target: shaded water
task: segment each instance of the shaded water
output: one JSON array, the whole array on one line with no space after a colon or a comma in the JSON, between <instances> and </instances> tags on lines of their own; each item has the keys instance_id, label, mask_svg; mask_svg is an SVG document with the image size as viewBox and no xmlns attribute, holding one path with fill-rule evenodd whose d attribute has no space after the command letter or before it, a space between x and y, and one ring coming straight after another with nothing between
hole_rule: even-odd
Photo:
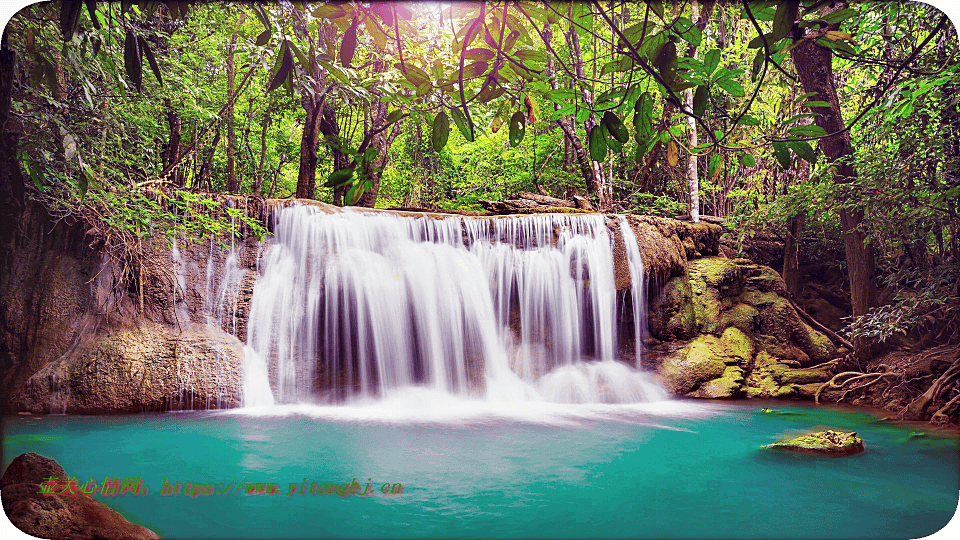
<instances>
[{"instance_id":1,"label":"shaded water","mask_svg":"<svg viewBox=\"0 0 960 540\"><path fill-rule=\"evenodd\" d=\"M933 436L911 437L913 429L879 423L867 414L809 407L774 405L796 414L762 415L759 404L707 404L679 401L625 405L571 405L540 402L523 407L472 400L425 389L408 389L376 402L347 406L290 405L231 411L102 417L60 416L5 418L4 461L29 450L53 457L84 483L89 477L142 477L150 491L147 496L110 498L108 502L169 538L483 537L802 538L918 538L942 528L957 508L958 483L957 440ZM760 450L761 446L817 426L858 431L868 451L846 458L822 458ZM164 481L212 483L217 492L239 482L277 482L281 495L237 495L160 496ZM355 477L360 487L402 484L402 493L359 496L310 495L311 483L350 483ZM291 483L306 483L306 494L288 496Z\"/></svg>"}]
</instances>

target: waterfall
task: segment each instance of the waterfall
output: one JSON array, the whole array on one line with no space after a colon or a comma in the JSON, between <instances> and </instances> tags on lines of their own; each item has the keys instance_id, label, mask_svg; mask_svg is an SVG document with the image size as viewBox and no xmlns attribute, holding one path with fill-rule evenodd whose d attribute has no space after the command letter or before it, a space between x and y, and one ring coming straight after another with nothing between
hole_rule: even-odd
<instances>
[{"instance_id":1,"label":"waterfall","mask_svg":"<svg viewBox=\"0 0 960 540\"><path fill-rule=\"evenodd\" d=\"M309 204L278 209L273 222L274 233L259 261L260 274L251 298L244 363L244 402L245 406L318 401L339 402L356 398L376 398L403 388L417 386L464 397L492 400L543 400L567 402L629 402L664 398L666 394L643 373L617 361L618 343L612 241L605 216L552 214L493 218L406 216L386 212L326 211Z\"/></svg>"},{"instance_id":2,"label":"waterfall","mask_svg":"<svg viewBox=\"0 0 960 540\"><path fill-rule=\"evenodd\" d=\"M622 236L625 248L628 265L631 278L631 296L633 313L636 366L641 366L642 346L642 340L647 329L646 304L647 306L645 275L643 263L636 237L625 217L618 216Z\"/></svg>"}]
</instances>

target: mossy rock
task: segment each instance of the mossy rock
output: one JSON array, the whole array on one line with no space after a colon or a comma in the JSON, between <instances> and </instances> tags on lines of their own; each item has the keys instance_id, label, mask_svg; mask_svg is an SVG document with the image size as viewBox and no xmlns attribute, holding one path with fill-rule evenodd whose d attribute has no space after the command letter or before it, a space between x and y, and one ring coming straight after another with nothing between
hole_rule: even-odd
<instances>
[{"instance_id":1,"label":"mossy rock","mask_svg":"<svg viewBox=\"0 0 960 540\"><path fill-rule=\"evenodd\" d=\"M687 394L687 397L714 399L726 399L738 397L742 390L742 386L744 381L744 373L742 368L735 366L728 366L724 371L721 377L703 383L696 391Z\"/></svg>"},{"instance_id":2,"label":"mossy rock","mask_svg":"<svg viewBox=\"0 0 960 540\"><path fill-rule=\"evenodd\" d=\"M697 335L698 331L693 305L693 293L689 281L680 277L676 277L668 281L654 300L649 316L649 323L652 334L661 340L690 339Z\"/></svg>"},{"instance_id":3,"label":"mossy rock","mask_svg":"<svg viewBox=\"0 0 960 540\"><path fill-rule=\"evenodd\" d=\"M806 453L840 456L856 454L864 451L863 440L854 432L841 432L828 430L801 436L767 445L762 448L785 450Z\"/></svg>"},{"instance_id":4,"label":"mossy rock","mask_svg":"<svg viewBox=\"0 0 960 540\"><path fill-rule=\"evenodd\" d=\"M794 394L792 389L783 390L779 381L782 374L787 368L778 363L776 358L765 351L761 351L755 356L752 368L746 380L746 395L751 398L756 397L768 398L788 396Z\"/></svg>"},{"instance_id":5,"label":"mossy rock","mask_svg":"<svg viewBox=\"0 0 960 540\"><path fill-rule=\"evenodd\" d=\"M762 307L774 304L781 299L776 293L771 292L747 291L740 295L741 302L756 307Z\"/></svg>"},{"instance_id":6,"label":"mossy rock","mask_svg":"<svg viewBox=\"0 0 960 540\"><path fill-rule=\"evenodd\" d=\"M798 345L810 358L813 363L822 363L831 360L837 356L837 349L831 340L824 334L814 329L805 323L801 323L802 327L799 335L796 340Z\"/></svg>"},{"instance_id":7,"label":"mossy rock","mask_svg":"<svg viewBox=\"0 0 960 540\"><path fill-rule=\"evenodd\" d=\"M666 387L678 395L684 395L699 387L703 383L722 376L727 367L723 359L722 351L723 347L719 338L711 335L703 335L698 337L683 348L665 358L659 369L660 376Z\"/></svg>"},{"instance_id":8,"label":"mossy rock","mask_svg":"<svg viewBox=\"0 0 960 540\"><path fill-rule=\"evenodd\" d=\"M738 303L722 313L719 325L719 327L724 329L734 327L746 333L754 333L759 327L759 311L754 307L744 303Z\"/></svg>"},{"instance_id":9,"label":"mossy rock","mask_svg":"<svg viewBox=\"0 0 960 540\"><path fill-rule=\"evenodd\" d=\"M767 266L751 265L746 272L745 283L745 288L763 292L770 292L775 293L781 296L787 296L788 292L784 281L779 273L775 270Z\"/></svg>"},{"instance_id":10,"label":"mossy rock","mask_svg":"<svg viewBox=\"0 0 960 540\"><path fill-rule=\"evenodd\" d=\"M781 383L786 384L794 384L801 385L813 383L821 383L829 380L831 376L827 370L819 369L785 369L779 377Z\"/></svg>"},{"instance_id":11,"label":"mossy rock","mask_svg":"<svg viewBox=\"0 0 960 540\"><path fill-rule=\"evenodd\" d=\"M801 384L796 385L797 393L798 396L807 399L814 399L816 394L819 389L824 383L818 382L813 383Z\"/></svg>"},{"instance_id":12,"label":"mossy rock","mask_svg":"<svg viewBox=\"0 0 960 540\"><path fill-rule=\"evenodd\" d=\"M710 287L722 290L731 288L740 285L742 274L742 268L733 260L722 257L706 257L691 261L688 265L688 274L692 280L703 282Z\"/></svg>"},{"instance_id":13,"label":"mossy rock","mask_svg":"<svg viewBox=\"0 0 960 540\"><path fill-rule=\"evenodd\" d=\"M730 327L725 330L721 336L721 343L723 347L723 353L728 363L734 363L746 366L754 356L754 345L748 336L738 328Z\"/></svg>"}]
</instances>

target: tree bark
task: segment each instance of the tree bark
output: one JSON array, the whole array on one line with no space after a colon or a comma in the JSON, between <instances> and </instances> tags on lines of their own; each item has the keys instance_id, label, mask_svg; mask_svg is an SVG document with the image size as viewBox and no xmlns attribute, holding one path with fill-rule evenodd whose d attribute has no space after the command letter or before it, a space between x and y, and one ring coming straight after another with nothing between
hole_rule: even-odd
<instances>
[{"instance_id":1,"label":"tree bark","mask_svg":"<svg viewBox=\"0 0 960 540\"><path fill-rule=\"evenodd\" d=\"M808 40L804 40L790 51L804 93L816 93L811 99L829 102L830 107L818 107L810 112L818 113L813 121L829 134L842 130L844 126L832 68L832 52ZM874 247L865 241L865 235L861 227L864 221L864 214L862 208L839 209L851 291L851 304L854 317L865 315L876 303ZM852 183L857 177L857 172L850 162L853 152L848 130L819 140L820 145L826 157L836 168L835 181L839 183ZM863 339L853 341L857 348L857 355L860 360L867 360L873 353L870 343Z\"/></svg>"},{"instance_id":2,"label":"tree bark","mask_svg":"<svg viewBox=\"0 0 960 540\"><path fill-rule=\"evenodd\" d=\"M238 184L235 169L235 159L234 150L236 141L234 127L234 112L233 99L235 79L235 72L234 59L236 46L237 34L235 31L231 38L226 61L227 81L227 95L228 105L225 113L227 126L227 193L238 193ZM243 25L245 17L245 13L241 11L238 23L238 27Z\"/></svg>"}]
</instances>

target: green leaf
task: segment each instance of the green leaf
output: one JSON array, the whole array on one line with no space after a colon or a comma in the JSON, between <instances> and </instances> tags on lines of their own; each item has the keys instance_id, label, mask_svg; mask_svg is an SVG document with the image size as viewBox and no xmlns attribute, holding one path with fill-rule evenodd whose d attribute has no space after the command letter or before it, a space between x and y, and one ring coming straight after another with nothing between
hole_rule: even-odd
<instances>
[{"instance_id":1,"label":"green leaf","mask_svg":"<svg viewBox=\"0 0 960 540\"><path fill-rule=\"evenodd\" d=\"M805 103L804 104L804 105L811 108L817 107L821 107L828 108L832 106L827 102L823 101L809 101Z\"/></svg>"},{"instance_id":2,"label":"green leaf","mask_svg":"<svg viewBox=\"0 0 960 540\"><path fill-rule=\"evenodd\" d=\"M96 30L101 30L101 25L96 15L96 0L84 0L88 11L88 14Z\"/></svg>"},{"instance_id":3,"label":"green leaf","mask_svg":"<svg viewBox=\"0 0 960 540\"><path fill-rule=\"evenodd\" d=\"M124 45L124 63L127 76L139 93L142 85L142 66L141 53L137 37L132 30L127 30Z\"/></svg>"},{"instance_id":4,"label":"green leaf","mask_svg":"<svg viewBox=\"0 0 960 540\"><path fill-rule=\"evenodd\" d=\"M589 152L593 160L598 162L603 161L606 157L608 149L606 141L607 137L604 126L598 124L589 130L588 141Z\"/></svg>"},{"instance_id":5,"label":"green leaf","mask_svg":"<svg viewBox=\"0 0 960 540\"><path fill-rule=\"evenodd\" d=\"M661 48L654 61L654 65L656 66L661 77L667 84L672 86L676 78L677 58L677 54L676 45L671 41L667 41Z\"/></svg>"},{"instance_id":6,"label":"green leaf","mask_svg":"<svg viewBox=\"0 0 960 540\"><path fill-rule=\"evenodd\" d=\"M745 114L739 119L735 122L739 125L760 125L760 120L748 114Z\"/></svg>"},{"instance_id":7,"label":"green leaf","mask_svg":"<svg viewBox=\"0 0 960 540\"><path fill-rule=\"evenodd\" d=\"M794 126L788 129L788 133L800 136L815 137L819 137L827 135L827 132L820 126L813 124L806 125Z\"/></svg>"},{"instance_id":8,"label":"green leaf","mask_svg":"<svg viewBox=\"0 0 960 540\"><path fill-rule=\"evenodd\" d=\"M679 17L674 27L676 29L682 39L691 45L695 47L699 46L702 40L702 33L698 27L691 22L689 18L683 17Z\"/></svg>"},{"instance_id":9,"label":"green leaf","mask_svg":"<svg viewBox=\"0 0 960 540\"><path fill-rule=\"evenodd\" d=\"M764 61L766 57L764 51L761 49L757 51L757 52L752 62L751 73L751 81L755 82L760 74Z\"/></svg>"},{"instance_id":10,"label":"green leaf","mask_svg":"<svg viewBox=\"0 0 960 540\"><path fill-rule=\"evenodd\" d=\"M434 151L439 152L446 144L450 133L449 120L447 115L444 111L440 111L434 119L432 137L431 139Z\"/></svg>"},{"instance_id":11,"label":"green leaf","mask_svg":"<svg viewBox=\"0 0 960 540\"><path fill-rule=\"evenodd\" d=\"M513 114L510 120L509 127L509 140L511 147L517 147L524 137L526 121L525 115L519 111Z\"/></svg>"},{"instance_id":12,"label":"green leaf","mask_svg":"<svg viewBox=\"0 0 960 540\"><path fill-rule=\"evenodd\" d=\"M386 121L386 125L392 124L398 121L403 115L403 111L400 109L395 109L388 114Z\"/></svg>"},{"instance_id":13,"label":"green leaf","mask_svg":"<svg viewBox=\"0 0 960 540\"><path fill-rule=\"evenodd\" d=\"M62 0L60 10L59 23L64 42L71 40L79 27L79 19L83 2L79 0Z\"/></svg>"},{"instance_id":14,"label":"green leaf","mask_svg":"<svg viewBox=\"0 0 960 540\"><path fill-rule=\"evenodd\" d=\"M335 171L328 176L328 180L324 183L324 187L338 187L351 182L354 171L351 169L342 169Z\"/></svg>"},{"instance_id":15,"label":"green leaf","mask_svg":"<svg viewBox=\"0 0 960 540\"><path fill-rule=\"evenodd\" d=\"M809 144L805 141L788 141L787 144L794 152L797 155L801 158L810 163L815 162L816 158L815 152Z\"/></svg>"},{"instance_id":16,"label":"green leaf","mask_svg":"<svg viewBox=\"0 0 960 540\"><path fill-rule=\"evenodd\" d=\"M721 51L718 49L713 49L706 53L703 63L705 71L708 76L714 72L719 64L721 55Z\"/></svg>"},{"instance_id":17,"label":"green leaf","mask_svg":"<svg viewBox=\"0 0 960 540\"><path fill-rule=\"evenodd\" d=\"M777 6L773 21L773 29L772 34L773 36L770 42L775 42L787 36L794 22L793 20L788 20L787 14L791 6L795 4L795 2L787 1L782 1Z\"/></svg>"},{"instance_id":18,"label":"green leaf","mask_svg":"<svg viewBox=\"0 0 960 540\"><path fill-rule=\"evenodd\" d=\"M255 42L257 46L265 46L270 40L272 34L270 28L260 33L256 38L256 42Z\"/></svg>"},{"instance_id":19,"label":"green leaf","mask_svg":"<svg viewBox=\"0 0 960 540\"><path fill-rule=\"evenodd\" d=\"M699 86L695 94L693 101L693 111L696 116L703 116L707 103L709 95L706 86Z\"/></svg>"},{"instance_id":20,"label":"green leaf","mask_svg":"<svg viewBox=\"0 0 960 540\"><path fill-rule=\"evenodd\" d=\"M279 54L273 70L273 75L267 89L268 93L276 89L287 80L291 72L293 65L293 58L287 41L284 40Z\"/></svg>"},{"instance_id":21,"label":"green leaf","mask_svg":"<svg viewBox=\"0 0 960 540\"><path fill-rule=\"evenodd\" d=\"M629 141L629 133L623 122L620 119L613 111L608 110L604 112L601 122L613 139L622 144L623 144Z\"/></svg>"},{"instance_id":22,"label":"green leaf","mask_svg":"<svg viewBox=\"0 0 960 540\"><path fill-rule=\"evenodd\" d=\"M774 141L772 144L775 157L779 164L785 170L789 169L791 160L789 151L787 145L781 141Z\"/></svg>"},{"instance_id":23,"label":"green leaf","mask_svg":"<svg viewBox=\"0 0 960 540\"><path fill-rule=\"evenodd\" d=\"M711 156L709 161L708 168L708 176L712 178L716 172L722 162L722 158L720 154L716 153Z\"/></svg>"},{"instance_id":24,"label":"green leaf","mask_svg":"<svg viewBox=\"0 0 960 540\"><path fill-rule=\"evenodd\" d=\"M352 23L345 32L339 51L339 56L342 66L349 67L353 59L357 43L357 29L358 21L355 17Z\"/></svg>"},{"instance_id":25,"label":"green leaf","mask_svg":"<svg viewBox=\"0 0 960 540\"><path fill-rule=\"evenodd\" d=\"M724 78L717 81L717 85L727 93L735 97L745 97L745 91L739 82L731 78Z\"/></svg>"},{"instance_id":26,"label":"green leaf","mask_svg":"<svg viewBox=\"0 0 960 540\"><path fill-rule=\"evenodd\" d=\"M488 62L492 60L496 57L496 53L488 49L474 48L466 50L463 54L464 58L468 60Z\"/></svg>"},{"instance_id":27,"label":"green leaf","mask_svg":"<svg viewBox=\"0 0 960 540\"><path fill-rule=\"evenodd\" d=\"M151 69L159 84L162 88L163 83L159 67L154 55L147 42L142 36L138 36L138 44L142 52L146 57Z\"/></svg>"},{"instance_id":28,"label":"green leaf","mask_svg":"<svg viewBox=\"0 0 960 540\"><path fill-rule=\"evenodd\" d=\"M664 18L664 8L662 0L647 0L647 4L651 10L655 13L663 20Z\"/></svg>"},{"instance_id":29,"label":"green leaf","mask_svg":"<svg viewBox=\"0 0 960 540\"><path fill-rule=\"evenodd\" d=\"M469 142L474 142L474 136L472 130L464 113L459 107L451 108L451 114L459 130L465 139Z\"/></svg>"},{"instance_id":30,"label":"green leaf","mask_svg":"<svg viewBox=\"0 0 960 540\"><path fill-rule=\"evenodd\" d=\"M749 167L751 168L756 166L756 162L754 157L748 153L743 153L739 155L739 160L741 164L745 167Z\"/></svg>"},{"instance_id":31,"label":"green leaf","mask_svg":"<svg viewBox=\"0 0 960 540\"><path fill-rule=\"evenodd\" d=\"M858 15L858 11L851 8L848 8L830 13L820 18L829 24L836 24L850 18Z\"/></svg>"},{"instance_id":32,"label":"green leaf","mask_svg":"<svg viewBox=\"0 0 960 540\"><path fill-rule=\"evenodd\" d=\"M634 124L638 137L642 137L646 138L652 131L653 96L645 91L638 99L635 108L636 113L634 119Z\"/></svg>"}]
</instances>

